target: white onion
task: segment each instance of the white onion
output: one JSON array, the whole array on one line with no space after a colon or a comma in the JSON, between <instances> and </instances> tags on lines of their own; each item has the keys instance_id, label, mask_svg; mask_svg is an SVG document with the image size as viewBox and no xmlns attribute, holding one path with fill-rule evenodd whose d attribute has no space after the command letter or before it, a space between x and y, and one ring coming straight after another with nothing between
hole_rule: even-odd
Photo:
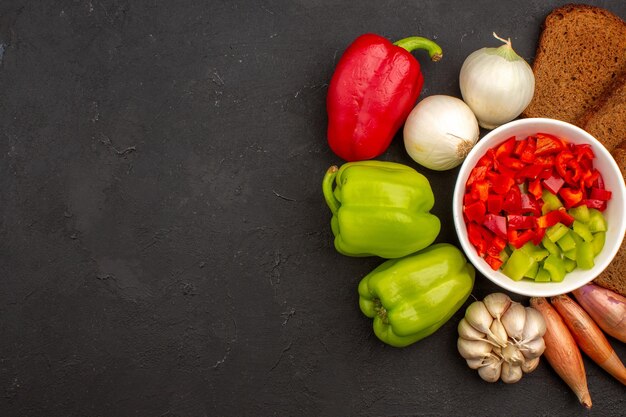
<instances>
[{"instance_id":1,"label":"white onion","mask_svg":"<svg viewBox=\"0 0 626 417\"><path fill-rule=\"evenodd\" d=\"M479 128L478 123L471 109L461 100L452 96L440 95L432 95L420 101L411 112L406 120L403 132L405 148L410 157L419 164L429 169L441 171L451 169L460 165L479 138Z\"/></svg>"},{"instance_id":2,"label":"white onion","mask_svg":"<svg viewBox=\"0 0 626 417\"><path fill-rule=\"evenodd\" d=\"M500 38L494 33L494 37L506 43L498 48L482 48L469 55L463 63L460 73L460 88L463 99L475 114L481 127L491 129L514 119L521 114L528 105L533 97L535 86L535 79L532 69L529 64L512 50L511 41Z\"/></svg>"}]
</instances>

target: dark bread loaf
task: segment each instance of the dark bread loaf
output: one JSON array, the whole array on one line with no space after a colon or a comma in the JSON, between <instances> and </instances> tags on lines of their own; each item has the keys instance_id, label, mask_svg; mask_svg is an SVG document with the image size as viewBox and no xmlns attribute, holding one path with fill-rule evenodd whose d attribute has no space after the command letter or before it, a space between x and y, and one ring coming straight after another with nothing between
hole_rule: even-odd
<instances>
[{"instance_id":1,"label":"dark bread loaf","mask_svg":"<svg viewBox=\"0 0 626 417\"><path fill-rule=\"evenodd\" d=\"M601 141L608 150L614 150L622 141L626 141L626 71L614 80L611 85L594 104L575 123L600 141Z\"/></svg>"},{"instance_id":2,"label":"dark bread loaf","mask_svg":"<svg viewBox=\"0 0 626 417\"><path fill-rule=\"evenodd\" d=\"M544 21L535 58L532 66L536 81L535 94L531 102L522 114L523 117L548 117L574 123L586 112L620 74L626 70L626 24L621 18L604 9L590 5L568 4L552 11Z\"/></svg>"},{"instance_id":3,"label":"dark bread loaf","mask_svg":"<svg viewBox=\"0 0 626 417\"><path fill-rule=\"evenodd\" d=\"M618 293L626 297L626 239L625 239L615 257L608 267L594 280L594 283ZM626 140L625 140L613 150L612 155L619 165L625 180L626 178ZM624 119L622 119L622 123L624 123Z\"/></svg>"}]
</instances>

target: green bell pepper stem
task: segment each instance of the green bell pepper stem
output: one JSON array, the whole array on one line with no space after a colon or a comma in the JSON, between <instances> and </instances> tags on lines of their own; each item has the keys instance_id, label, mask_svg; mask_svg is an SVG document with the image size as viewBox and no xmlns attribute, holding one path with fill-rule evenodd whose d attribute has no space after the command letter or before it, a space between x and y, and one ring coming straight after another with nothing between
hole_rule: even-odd
<instances>
[{"instance_id":1,"label":"green bell pepper stem","mask_svg":"<svg viewBox=\"0 0 626 417\"><path fill-rule=\"evenodd\" d=\"M442 59L443 55L441 47L433 41L423 37L414 36L412 37L408 37L397 41L393 43L396 46L398 46L410 52L417 49L423 49L427 50L432 61L436 62Z\"/></svg>"},{"instance_id":2,"label":"green bell pepper stem","mask_svg":"<svg viewBox=\"0 0 626 417\"><path fill-rule=\"evenodd\" d=\"M323 179L322 187L325 200L332 213L336 214L341 204L334 195L333 188L333 182L337 174L338 170L338 166L331 166L327 171Z\"/></svg>"}]
</instances>

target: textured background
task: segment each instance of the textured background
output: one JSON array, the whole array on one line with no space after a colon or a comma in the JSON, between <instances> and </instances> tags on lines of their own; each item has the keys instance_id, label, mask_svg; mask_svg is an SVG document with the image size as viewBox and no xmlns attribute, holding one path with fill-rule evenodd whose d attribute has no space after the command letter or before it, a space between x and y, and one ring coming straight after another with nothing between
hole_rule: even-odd
<instances>
[{"instance_id":1,"label":"textured background","mask_svg":"<svg viewBox=\"0 0 626 417\"><path fill-rule=\"evenodd\" d=\"M358 310L356 284L381 260L345 258L335 252L320 183L327 166L341 162L326 145L325 95L333 68L346 46L360 33L373 32L395 39L418 34L436 39L444 49L445 59L434 65L418 52L426 79L422 94L459 94L457 74L466 55L481 47L498 45L490 32L511 38L518 53L532 62L542 19L559 2L443 1L275 1L110 0L0 1L0 381L0 416L368 416L391 415L624 415L626 389L585 358L594 409L586 413L567 387L546 364L514 386L484 384L456 353L456 327L462 311L434 335L404 350L386 347L373 336L370 323ZM436 192L435 212L444 222L438 241L457 243L450 212L451 190L457 171L430 172L411 162L398 138L381 158L409 164L428 176ZM479 276L473 294L478 299L497 289ZM626 2L593 2L626 17ZM626 347L613 341L622 359L626 360Z\"/></svg>"}]
</instances>

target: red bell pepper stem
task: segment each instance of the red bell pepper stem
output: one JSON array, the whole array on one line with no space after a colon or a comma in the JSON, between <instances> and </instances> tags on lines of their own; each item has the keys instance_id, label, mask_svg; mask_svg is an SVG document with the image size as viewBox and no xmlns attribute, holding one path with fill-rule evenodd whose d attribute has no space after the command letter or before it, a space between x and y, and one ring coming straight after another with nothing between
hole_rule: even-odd
<instances>
[{"instance_id":1,"label":"red bell pepper stem","mask_svg":"<svg viewBox=\"0 0 626 417\"><path fill-rule=\"evenodd\" d=\"M412 36L397 41L393 43L394 45L402 48L410 52L417 49L425 49L428 53L432 61L436 62L442 59L443 55L441 47L431 40L421 37L416 36Z\"/></svg>"}]
</instances>

